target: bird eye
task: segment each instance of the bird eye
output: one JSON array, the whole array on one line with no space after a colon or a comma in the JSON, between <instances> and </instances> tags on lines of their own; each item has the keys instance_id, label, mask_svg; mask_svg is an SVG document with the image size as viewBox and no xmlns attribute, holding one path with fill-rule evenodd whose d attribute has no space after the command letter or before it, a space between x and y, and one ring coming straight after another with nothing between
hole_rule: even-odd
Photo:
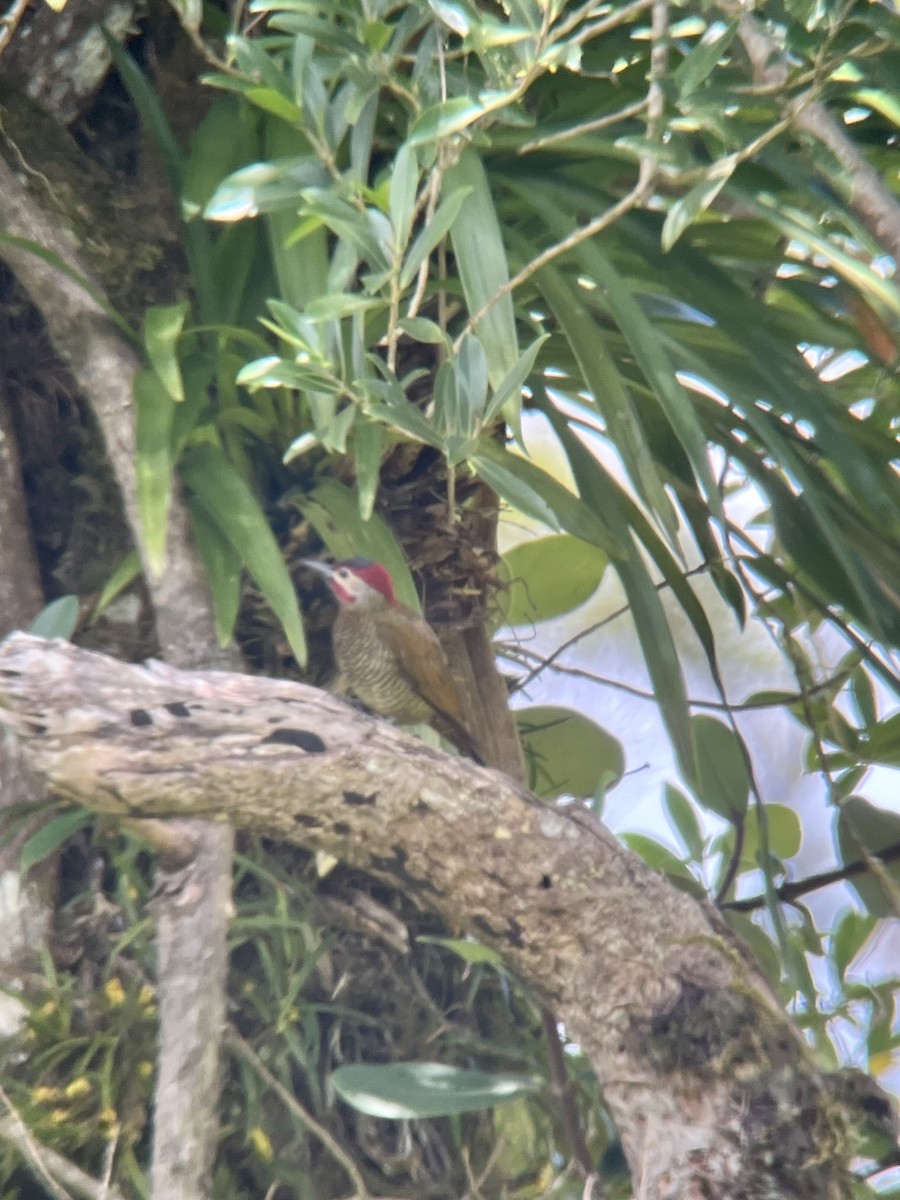
<instances>
[{"instance_id":1,"label":"bird eye","mask_svg":"<svg viewBox=\"0 0 900 1200\"><path fill-rule=\"evenodd\" d=\"M341 579L347 579L349 576L349 572L346 568L342 568L337 571L337 576Z\"/></svg>"}]
</instances>

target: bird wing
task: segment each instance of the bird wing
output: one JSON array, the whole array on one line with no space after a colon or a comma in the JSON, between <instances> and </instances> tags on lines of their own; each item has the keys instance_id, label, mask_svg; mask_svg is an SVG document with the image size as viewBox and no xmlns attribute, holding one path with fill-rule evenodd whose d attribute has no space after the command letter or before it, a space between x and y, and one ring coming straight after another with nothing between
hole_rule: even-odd
<instances>
[{"instance_id":1,"label":"bird wing","mask_svg":"<svg viewBox=\"0 0 900 1200\"><path fill-rule=\"evenodd\" d=\"M438 716L442 718L453 728L457 736L450 739L477 760L481 761L468 725L460 691L454 679L446 656L437 635L424 619L410 609L398 605L383 613L381 624L385 640L393 653L408 684Z\"/></svg>"},{"instance_id":2,"label":"bird wing","mask_svg":"<svg viewBox=\"0 0 900 1200\"><path fill-rule=\"evenodd\" d=\"M398 607L386 610L380 623L386 641L394 655L409 685L430 707L462 723L465 719L461 699L442 646L436 634L426 621L411 610Z\"/></svg>"}]
</instances>

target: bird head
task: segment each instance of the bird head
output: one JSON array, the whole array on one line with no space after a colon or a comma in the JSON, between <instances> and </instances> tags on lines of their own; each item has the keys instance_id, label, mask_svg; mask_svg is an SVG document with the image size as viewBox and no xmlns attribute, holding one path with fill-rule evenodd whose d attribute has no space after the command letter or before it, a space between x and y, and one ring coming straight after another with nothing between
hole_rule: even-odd
<instances>
[{"instance_id":1,"label":"bird head","mask_svg":"<svg viewBox=\"0 0 900 1200\"><path fill-rule=\"evenodd\" d=\"M365 558L355 557L333 565L313 560L304 560L305 564L326 577L333 593L342 607L377 608L397 604L396 597L390 573L383 565Z\"/></svg>"}]
</instances>

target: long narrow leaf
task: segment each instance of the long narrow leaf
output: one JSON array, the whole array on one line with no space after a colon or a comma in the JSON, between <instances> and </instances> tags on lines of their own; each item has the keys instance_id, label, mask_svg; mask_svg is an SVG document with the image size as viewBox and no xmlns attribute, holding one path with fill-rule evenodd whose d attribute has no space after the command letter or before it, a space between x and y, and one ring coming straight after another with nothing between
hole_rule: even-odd
<instances>
[{"instance_id":1,"label":"long narrow leaf","mask_svg":"<svg viewBox=\"0 0 900 1200\"><path fill-rule=\"evenodd\" d=\"M171 440L174 400L156 372L145 370L135 376L133 388L136 417L136 473L138 500L144 546L150 571L158 578L164 570L168 515L171 496L173 462L171 456Z\"/></svg>"},{"instance_id":2,"label":"long narrow leaf","mask_svg":"<svg viewBox=\"0 0 900 1200\"><path fill-rule=\"evenodd\" d=\"M637 490L665 530L672 544L677 547L677 519L652 456L638 415L617 368L606 348L604 335L574 290L554 267L546 267L538 274L538 282L577 360L583 383L606 422L607 434L618 450Z\"/></svg>"},{"instance_id":3,"label":"long narrow leaf","mask_svg":"<svg viewBox=\"0 0 900 1200\"><path fill-rule=\"evenodd\" d=\"M695 753L690 721L690 713L684 679L670 627L656 587L634 542L618 503L618 499L590 452L575 435L562 414L550 408L546 413L566 452L585 506L596 516L609 523L616 537L626 549L626 557L611 562L622 582L659 705L680 766L686 777L692 778L695 770Z\"/></svg>"},{"instance_id":4,"label":"long narrow leaf","mask_svg":"<svg viewBox=\"0 0 900 1200\"><path fill-rule=\"evenodd\" d=\"M491 385L497 388L519 358L513 303L509 293L497 298L510 280L504 240L483 165L474 149L468 147L444 177L448 193L458 188L469 188L458 219L452 223L451 238L457 265L470 314L475 315L490 301L491 306L479 322L476 331L487 350Z\"/></svg>"},{"instance_id":5,"label":"long narrow leaf","mask_svg":"<svg viewBox=\"0 0 900 1200\"><path fill-rule=\"evenodd\" d=\"M263 512L249 487L221 452L209 444L193 447L186 455L181 474L202 509L233 547L281 622L296 659L303 666L306 661L306 644L296 593L280 551Z\"/></svg>"}]
</instances>

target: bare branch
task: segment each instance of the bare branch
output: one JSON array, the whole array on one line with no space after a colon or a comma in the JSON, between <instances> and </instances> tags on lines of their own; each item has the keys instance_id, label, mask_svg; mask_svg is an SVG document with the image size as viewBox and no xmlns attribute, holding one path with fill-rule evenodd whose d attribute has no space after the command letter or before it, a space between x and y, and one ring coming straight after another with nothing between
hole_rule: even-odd
<instances>
[{"instance_id":1,"label":"bare branch","mask_svg":"<svg viewBox=\"0 0 900 1200\"><path fill-rule=\"evenodd\" d=\"M703 1194L713 1200L732 1200L748 1178L772 1197L849 1197L850 1180L830 1132L835 1119L824 1081L753 963L714 910L677 890L620 845L589 813L548 809L510 778L432 749L389 725L362 715L335 697L295 683L212 672L185 673L159 662L140 667L17 633L0 648L0 711L57 792L111 814L214 817L330 853L401 886L418 902L502 953L506 963L554 1008L594 1064L635 1176L635 1193L649 1200ZM788 1112L778 1096L796 1097Z\"/></svg>"}]
</instances>

